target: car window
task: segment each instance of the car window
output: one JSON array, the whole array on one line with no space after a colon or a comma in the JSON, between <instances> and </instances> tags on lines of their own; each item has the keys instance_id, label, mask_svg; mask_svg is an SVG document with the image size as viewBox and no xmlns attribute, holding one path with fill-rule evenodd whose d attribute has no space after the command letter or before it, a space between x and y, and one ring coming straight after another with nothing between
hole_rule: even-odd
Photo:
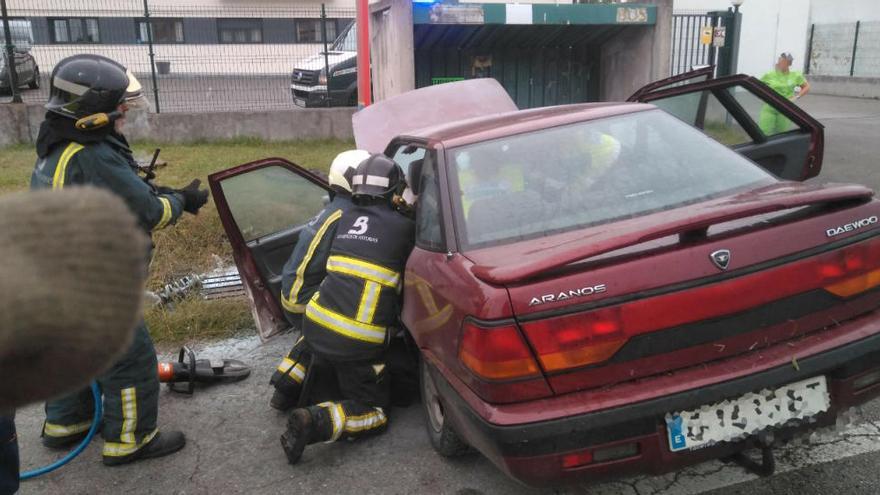
<instances>
[{"instance_id":1,"label":"car window","mask_svg":"<svg viewBox=\"0 0 880 495\"><path fill-rule=\"evenodd\" d=\"M758 166L679 120L661 111L646 111L615 117L553 128L451 149L448 154L455 219L465 249L542 236L678 207L731 193L744 188L773 183L777 180Z\"/></svg>"},{"instance_id":2,"label":"car window","mask_svg":"<svg viewBox=\"0 0 880 495\"><path fill-rule=\"evenodd\" d=\"M234 220L246 241L251 241L296 225L304 224L316 215L323 206L326 190L282 166L269 166L225 179L221 183L225 197Z\"/></svg>"},{"instance_id":3,"label":"car window","mask_svg":"<svg viewBox=\"0 0 880 495\"><path fill-rule=\"evenodd\" d=\"M799 129L791 120L766 103L760 98L747 89L739 86L729 88L725 90L743 107L751 119L757 123L763 134L769 137L786 132Z\"/></svg>"},{"instance_id":4,"label":"car window","mask_svg":"<svg viewBox=\"0 0 880 495\"><path fill-rule=\"evenodd\" d=\"M434 251L441 251L446 249L442 229L442 219L440 207L440 188L437 173L436 160L433 159L433 155L429 155L424 161L419 179L419 194L417 203L416 226L416 242L419 247Z\"/></svg>"},{"instance_id":5,"label":"car window","mask_svg":"<svg viewBox=\"0 0 880 495\"><path fill-rule=\"evenodd\" d=\"M404 145L399 147L392 156L392 158L403 170L407 175L408 182L412 179L409 175L410 171L410 166L412 163L425 157L426 149L413 146L408 146Z\"/></svg>"},{"instance_id":6,"label":"car window","mask_svg":"<svg viewBox=\"0 0 880 495\"><path fill-rule=\"evenodd\" d=\"M725 107L710 90L687 93L659 99L651 102L653 104L693 126L703 130L707 135L728 146L733 146L752 142L752 138L748 134L727 110Z\"/></svg>"}]
</instances>

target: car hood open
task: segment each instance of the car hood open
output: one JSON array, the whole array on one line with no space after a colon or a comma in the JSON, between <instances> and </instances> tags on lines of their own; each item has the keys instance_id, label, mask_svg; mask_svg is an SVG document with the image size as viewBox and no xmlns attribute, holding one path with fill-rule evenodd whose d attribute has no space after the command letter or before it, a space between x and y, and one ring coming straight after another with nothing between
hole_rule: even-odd
<instances>
[{"instance_id":1,"label":"car hood open","mask_svg":"<svg viewBox=\"0 0 880 495\"><path fill-rule=\"evenodd\" d=\"M548 271L609 252L672 235L681 234L746 217L800 207L871 199L873 191L865 186L833 184L821 185L790 182L783 182L737 194L661 212L541 238L471 251L463 253L475 263L471 270L476 277L487 283L503 285L526 281Z\"/></svg>"},{"instance_id":2,"label":"car hood open","mask_svg":"<svg viewBox=\"0 0 880 495\"><path fill-rule=\"evenodd\" d=\"M355 113L352 118L354 135L357 147L373 153L382 153L393 138L414 130L465 119L519 110L507 92L495 79L481 78L431 86L407 92L369 106Z\"/></svg>"}]
</instances>

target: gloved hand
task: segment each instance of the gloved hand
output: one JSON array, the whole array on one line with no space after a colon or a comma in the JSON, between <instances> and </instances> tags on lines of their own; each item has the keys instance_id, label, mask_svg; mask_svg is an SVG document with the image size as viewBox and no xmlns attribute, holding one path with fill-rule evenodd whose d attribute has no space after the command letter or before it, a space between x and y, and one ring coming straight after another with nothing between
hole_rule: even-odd
<instances>
[{"instance_id":1,"label":"gloved hand","mask_svg":"<svg viewBox=\"0 0 880 495\"><path fill-rule=\"evenodd\" d=\"M207 189L198 189L201 183L199 179L194 179L192 182L182 189L176 191L184 197L184 210L194 215L197 214L199 209L206 204L209 194Z\"/></svg>"}]
</instances>

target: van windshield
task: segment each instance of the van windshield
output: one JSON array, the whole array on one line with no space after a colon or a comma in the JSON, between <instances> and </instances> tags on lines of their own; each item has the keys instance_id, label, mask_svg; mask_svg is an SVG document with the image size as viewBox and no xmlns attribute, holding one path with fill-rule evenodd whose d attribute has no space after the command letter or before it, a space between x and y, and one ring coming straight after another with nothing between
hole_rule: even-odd
<instances>
[{"instance_id":1,"label":"van windshield","mask_svg":"<svg viewBox=\"0 0 880 495\"><path fill-rule=\"evenodd\" d=\"M346 51L357 52L357 33L356 22L352 21L349 25L349 28L344 31L337 39L332 46L332 50L337 51Z\"/></svg>"},{"instance_id":2,"label":"van windshield","mask_svg":"<svg viewBox=\"0 0 880 495\"><path fill-rule=\"evenodd\" d=\"M697 130L660 110L652 110L536 131L452 149L446 153L456 220L464 250L550 235L674 208L778 181L758 166Z\"/></svg>"}]
</instances>

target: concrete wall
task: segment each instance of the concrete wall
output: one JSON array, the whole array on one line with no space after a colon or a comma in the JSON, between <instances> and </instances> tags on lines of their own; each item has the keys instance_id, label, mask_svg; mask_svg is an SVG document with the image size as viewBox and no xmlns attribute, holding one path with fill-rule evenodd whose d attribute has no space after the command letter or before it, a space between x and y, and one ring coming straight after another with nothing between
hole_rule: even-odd
<instances>
[{"instance_id":1,"label":"concrete wall","mask_svg":"<svg viewBox=\"0 0 880 495\"><path fill-rule=\"evenodd\" d=\"M642 3L657 4L657 21L654 26L634 27L627 27L611 39L603 44L600 50L600 70L599 99L605 101L623 101L641 87L650 82L667 77L670 73L672 26L672 0L655 0Z\"/></svg>"},{"instance_id":2,"label":"concrete wall","mask_svg":"<svg viewBox=\"0 0 880 495\"><path fill-rule=\"evenodd\" d=\"M880 21L880 11L876 0L809 0L810 20L811 23L853 23L858 20L865 21Z\"/></svg>"},{"instance_id":3,"label":"concrete wall","mask_svg":"<svg viewBox=\"0 0 880 495\"><path fill-rule=\"evenodd\" d=\"M791 52L795 58L793 67L798 70L803 70L806 56L810 18L810 0L747 0L740 9L743 16L743 26L736 72L749 74L759 77L773 68L779 54L783 52ZM725 10L731 7L730 0L674 0L674 11L702 11Z\"/></svg>"},{"instance_id":4,"label":"concrete wall","mask_svg":"<svg viewBox=\"0 0 880 495\"><path fill-rule=\"evenodd\" d=\"M304 139L352 139L351 117L355 108L333 108L329 109L304 109L277 111L212 113L208 114L149 114L140 119L126 123L125 134L130 140L149 140L172 143L200 141L225 140L244 137L262 139L269 141L282 141ZM3 104L0 108L0 147L15 144L33 144L46 111L39 105Z\"/></svg>"},{"instance_id":5,"label":"concrete wall","mask_svg":"<svg viewBox=\"0 0 880 495\"><path fill-rule=\"evenodd\" d=\"M830 76L810 75L809 80L811 87L811 93L839 96L880 99L880 78L857 77L843 76Z\"/></svg>"}]
</instances>

